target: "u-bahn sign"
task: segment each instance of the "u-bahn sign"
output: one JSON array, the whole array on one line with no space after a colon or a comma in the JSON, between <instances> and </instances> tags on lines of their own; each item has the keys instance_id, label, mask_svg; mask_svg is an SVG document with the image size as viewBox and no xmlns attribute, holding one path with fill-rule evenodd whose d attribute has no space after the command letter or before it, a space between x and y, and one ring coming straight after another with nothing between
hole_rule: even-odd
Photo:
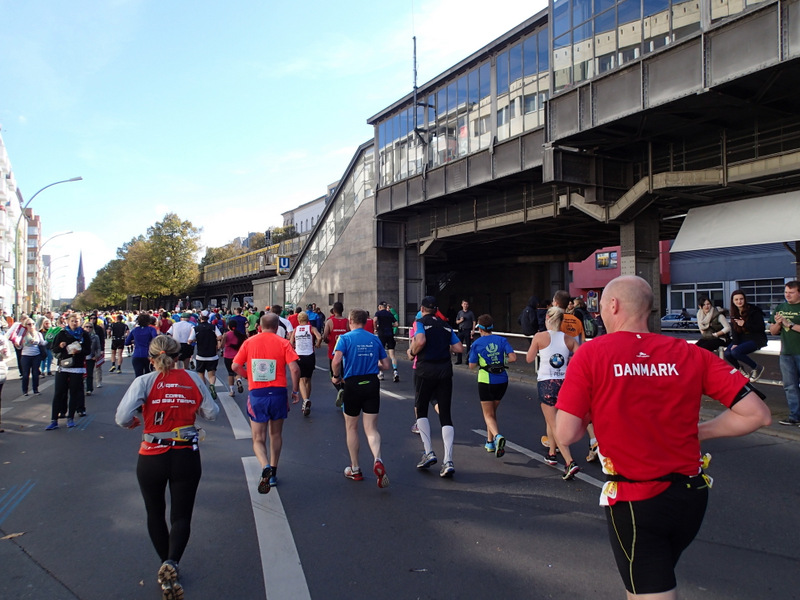
<instances>
[{"instance_id":1,"label":"u-bahn sign","mask_svg":"<svg viewBox=\"0 0 800 600\"><path fill-rule=\"evenodd\" d=\"M278 272L281 274L285 274L289 272L290 266L290 257L278 257Z\"/></svg>"}]
</instances>

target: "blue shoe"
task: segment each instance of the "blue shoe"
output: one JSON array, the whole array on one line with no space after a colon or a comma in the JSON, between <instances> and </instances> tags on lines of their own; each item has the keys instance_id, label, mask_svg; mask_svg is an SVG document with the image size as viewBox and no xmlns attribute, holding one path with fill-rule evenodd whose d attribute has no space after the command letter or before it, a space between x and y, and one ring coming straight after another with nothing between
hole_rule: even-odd
<instances>
[{"instance_id":1,"label":"blue shoe","mask_svg":"<svg viewBox=\"0 0 800 600\"><path fill-rule=\"evenodd\" d=\"M59 426L57 420L53 420L45 429L49 431L50 430L54 430L59 428Z\"/></svg>"},{"instance_id":2,"label":"blue shoe","mask_svg":"<svg viewBox=\"0 0 800 600\"><path fill-rule=\"evenodd\" d=\"M269 478L269 482L270 488L277 487L278 483L277 476L273 475Z\"/></svg>"},{"instance_id":3,"label":"blue shoe","mask_svg":"<svg viewBox=\"0 0 800 600\"><path fill-rule=\"evenodd\" d=\"M423 453L420 461L417 465L417 469L426 469L433 465L437 463L437 458L434 452L432 451L428 453Z\"/></svg>"},{"instance_id":4,"label":"blue shoe","mask_svg":"<svg viewBox=\"0 0 800 600\"><path fill-rule=\"evenodd\" d=\"M67 427L70 428L76 427L73 419L69 418L67 420Z\"/></svg>"},{"instance_id":5,"label":"blue shoe","mask_svg":"<svg viewBox=\"0 0 800 600\"><path fill-rule=\"evenodd\" d=\"M485 448L487 452L491 453L495 453L496 451L496 447L494 441L490 442L486 441Z\"/></svg>"},{"instance_id":6,"label":"blue shoe","mask_svg":"<svg viewBox=\"0 0 800 600\"><path fill-rule=\"evenodd\" d=\"M495 443L496 447L495 454L496 458L501 458L505 453L504 449L506 441L503 435L497 434L495 437Z\"/></svg>"}]
</instances>

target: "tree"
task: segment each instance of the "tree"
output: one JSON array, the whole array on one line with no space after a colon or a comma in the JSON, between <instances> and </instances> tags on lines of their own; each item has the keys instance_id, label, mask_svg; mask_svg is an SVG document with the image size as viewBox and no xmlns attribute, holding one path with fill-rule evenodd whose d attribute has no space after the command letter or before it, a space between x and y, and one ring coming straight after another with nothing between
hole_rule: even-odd
<instances>
[{"instance_id":1,"label":"tree","mask_svg":"<svg viewBox=\"0 0 800 600\"><path fill-rule=\"evenodd\" d=\"M299 236L295 229L294 225L290 225L286 227L276 227L272 228L272 236L271 243L274 244L280 243L282 241L293 238Z\"/></svg>"},{"instance_id":2,"label":"tree","mask_svg":"<svg viewBox=\"0 0 800 600\"><path fill-rule=\"evenodd\" d=\"M200 260L200 269L208 265L241 255L243 252L242 246L234 242L230 242L224 246L215 248L207 248L205 256Z\"/></svg>"},{"instance_id":3,"label":"tree","mask_svg":"<svg viewBox=\"0 0 800 600\"><path fill-rule=\"evenodd\" d=\"M116 259L111 261L99 270L85 292L87 302L91 302L91 306L86 308L106 308L123 307L127 295L124 286L123 268L124 260ZM74 302L78 303L77 297Z\"/></svg>"},{"instance_id":4,"label":"tree","mask_svg":"<svg viewBox=\"0 0 800 600\"><path fill-rule=\"evenodd\" d=\"M157 295L178 296L193 288L197 284L199 277L198 265L195 256L200 248L199 230L188 221L183 221L174 213L168 213L162 221L149 228L147 232L148 248L151 260L148 264L149 276L151 283L150 287Z\"/></svg>"}]
</instances>

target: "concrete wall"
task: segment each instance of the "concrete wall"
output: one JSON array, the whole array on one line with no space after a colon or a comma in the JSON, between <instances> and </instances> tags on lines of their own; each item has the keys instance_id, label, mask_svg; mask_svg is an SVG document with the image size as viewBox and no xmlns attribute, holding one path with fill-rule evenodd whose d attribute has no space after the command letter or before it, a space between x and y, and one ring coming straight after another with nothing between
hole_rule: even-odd
<instances>
[{"instance_id":1,"label":"concrete wall","mask_svg":"<svg viewBox=\"0 0 800 600\"><path fill-rule=\"evenodd\" d=\"M374 246L373 202L369 198L360 204L344 232L312 281L301 300L303 306L313 302L320 306L327 315L331 306L328 295L333 294L335 299L342 293L345 313L353 308L362 308L373 314L377 306L379 290L377 286L377 250Z\"/></svg>"}]
</instances>

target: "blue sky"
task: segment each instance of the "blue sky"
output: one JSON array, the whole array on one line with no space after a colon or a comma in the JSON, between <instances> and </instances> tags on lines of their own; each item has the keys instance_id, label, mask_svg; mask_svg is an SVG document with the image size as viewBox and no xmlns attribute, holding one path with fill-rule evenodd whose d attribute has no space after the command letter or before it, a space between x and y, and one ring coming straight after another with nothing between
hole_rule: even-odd
<instances>
[{"instance_id":1,"label":"blue sky","mask_svg":"<svg viewBox=\"0 0 800 600\"><path fill-rule=\"evenodd\" d=\"M339 179L357 146L373 137L366 120L413 90L412 36L417 35L418 81L423 84L547 6L545 1L492 5L480 0L420 0L401 2L268 2L252 0L225 4L207 1L91 0L1 0L3 67L0 77L0 127L19 188L27 201L41 186L80 175L85 181L55 186L41 193L30 206L43 218L43 239L71 230L75 233L54 238L42 251L55 257L53 284L55 297L74 295L79 253L82 249L87 285L96 271L115 257L116 249L172 211L201 228L203 245L220 246L239 236L281 224L281 213L326 193L326 185Z\"/></svg>"}]
</instances>

